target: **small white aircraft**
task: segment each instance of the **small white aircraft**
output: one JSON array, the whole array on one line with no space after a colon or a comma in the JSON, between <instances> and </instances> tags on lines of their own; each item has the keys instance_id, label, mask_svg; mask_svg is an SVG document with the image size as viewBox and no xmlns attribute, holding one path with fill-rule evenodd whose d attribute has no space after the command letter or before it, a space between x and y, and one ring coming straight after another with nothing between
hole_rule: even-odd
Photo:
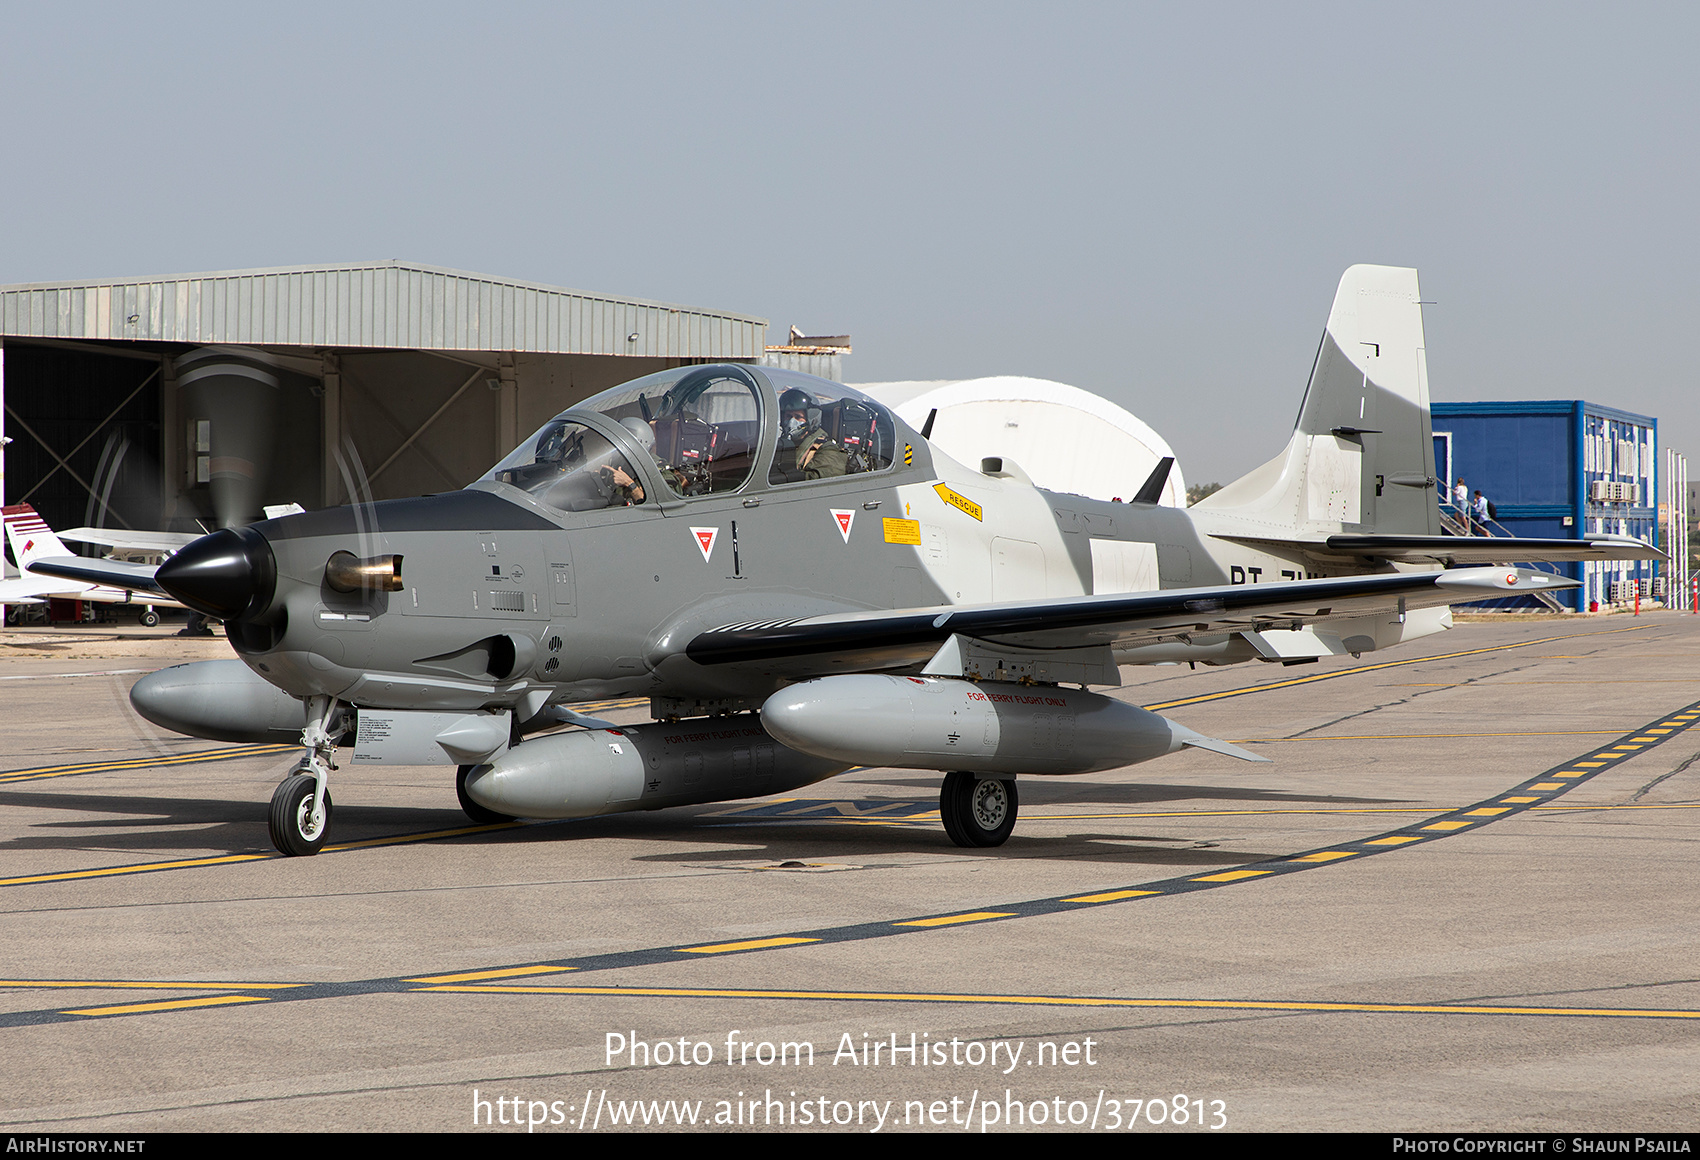
<instances>
[{"instance_id":1,"label":"small white aircraft","mask_svg":"<svg viewBox=\"0 0 1700 1160\"><path fill-rule=\"evenodd\" d=\"M40 604L51 598L100 603L141 605L141 624L151 628L161 622L157 609L184 607L155 585L141 587L139 591L95 583L53 577L31 571L31 564L38 560L73 556L63 539L101 544L119 553L159 557L169 555L198 537L197 533L133 532L82 527L58 536L30 504L24 503L3 507L5 535L21 574L15 579L0 580L0 606ZM132 565L140 581L152 575L153 563ZM123 567L118 560L109 560L108 565Z\"/></svg>"}]
</instances>

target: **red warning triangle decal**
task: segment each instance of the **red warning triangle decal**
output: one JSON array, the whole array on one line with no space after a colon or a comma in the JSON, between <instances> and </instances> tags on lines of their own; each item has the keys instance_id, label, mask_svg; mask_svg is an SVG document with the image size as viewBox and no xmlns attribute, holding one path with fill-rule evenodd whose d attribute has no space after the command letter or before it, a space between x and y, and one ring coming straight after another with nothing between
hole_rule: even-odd
<instances>
[{"instance_id":1,"label":"red warning triangle decal","mask_svg":"<svg viewBox=\"0 0 1700 1160\"><path fill-rule=\"evenodd\" d=\"M706 562L710 559L719 529L715 527L691 527L690 530Z\"/></svg>"},{"instance_id":2,"label":"red warning triangle decal","mask_svg":"<svg viewBox=\"0 0 1700 1160\"><path fill-rule=\"evenodd\" d=\"M829 509L844 540L847 544L855 513L854 509Z\"/></svg>"}]
</instances>

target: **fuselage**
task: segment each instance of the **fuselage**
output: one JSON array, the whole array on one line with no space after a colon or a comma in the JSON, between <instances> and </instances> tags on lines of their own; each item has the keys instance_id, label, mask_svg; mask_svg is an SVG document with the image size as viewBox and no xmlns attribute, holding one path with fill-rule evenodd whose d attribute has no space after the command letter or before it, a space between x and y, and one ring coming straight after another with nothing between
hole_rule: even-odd
<instances>
[{"instance_id":1,"label":"fuselage","mask_svg":"<svg viewBox=\"0 0 1700 1160\"><path fill-rule=\"evenodd\" d=\"M501 469L459 492L288 516L233 533L218 551L243 557L222 608L233 646L257 674L294 697L327 695L360 707L447 710L511 707L522 720L544 705L615 696L646 696L679 706L751 707L783 684L783 677L755 668L703 668L682 655L688 640L718 626L864 610L939 607L1231 583L1262 583L1319 574L1312 560L1208 535L1189 511L1150 504L1114 503L1043 491L1011 471L977 472L933 451L921 436L893 419L887 465L827 478L782 479L773 464L782 449L776 386L751 375L760 418L751 422L752 465L740 486L692 493L666 477L659 454L635 445L594 406L567 411L556 423L591 432L622 455L640 485L580 510L534 482L535 467ZM1155 645L1119 659L1237 661L1260 655L1246 640L1225 636ZM339 591L326 566L339 552L366 561L399 558L393 591L374 586ZM212 550L194 545L160 573L168 588ZM1371 570L1347 565L1333 574Z\"/></svg>"}]
</instances>

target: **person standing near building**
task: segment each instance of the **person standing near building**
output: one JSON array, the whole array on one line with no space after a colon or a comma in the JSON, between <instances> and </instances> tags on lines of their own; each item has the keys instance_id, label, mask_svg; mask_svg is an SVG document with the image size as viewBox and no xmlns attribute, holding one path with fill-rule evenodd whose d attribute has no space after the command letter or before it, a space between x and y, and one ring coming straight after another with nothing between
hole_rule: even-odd
<instances>
[{"instance_id":1,"label":"person standing near building","mask_svg":"<svg viewBox=\"0 0 1700 1160\"><path fill-rule=\"evenodd\" d=\"M1469 504L1469 494L1463 478L1459 477L1456 481L1452 494L1453 504L1457 518L1464 524L1465 535L1470 533L1471 510Z\"/></svg>"},{"instance_id":2,"label":"person standing near building","mask_svg":"<svg viewBox=\"0 0 1700 1160\"><path fill-rule=\"evenodd\" d=\"M1479 489L1474 492L1473 512L1476 520L1483 534L1489 534L1488 527L1490 519L1490 511L1488 501Z\"/></svg>"}]
</instances>

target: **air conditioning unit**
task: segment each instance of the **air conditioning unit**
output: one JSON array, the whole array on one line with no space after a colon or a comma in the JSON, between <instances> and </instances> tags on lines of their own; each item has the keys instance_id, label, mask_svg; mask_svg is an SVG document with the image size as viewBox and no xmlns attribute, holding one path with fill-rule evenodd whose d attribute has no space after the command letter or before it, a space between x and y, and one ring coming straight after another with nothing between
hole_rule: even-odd
<instances>
[{"instance_id":1,"label":"air conditioning unit","mask_svg":"<svg viewBox=\"0 0 1700 1160\"><path fill-rule=\"evenodd\" d=\"M1596 480L1591 485L1591 498L1598 503L1635 503L1639 497L1639 485L1632 481Z\"/></svg>"}]
</instances>

